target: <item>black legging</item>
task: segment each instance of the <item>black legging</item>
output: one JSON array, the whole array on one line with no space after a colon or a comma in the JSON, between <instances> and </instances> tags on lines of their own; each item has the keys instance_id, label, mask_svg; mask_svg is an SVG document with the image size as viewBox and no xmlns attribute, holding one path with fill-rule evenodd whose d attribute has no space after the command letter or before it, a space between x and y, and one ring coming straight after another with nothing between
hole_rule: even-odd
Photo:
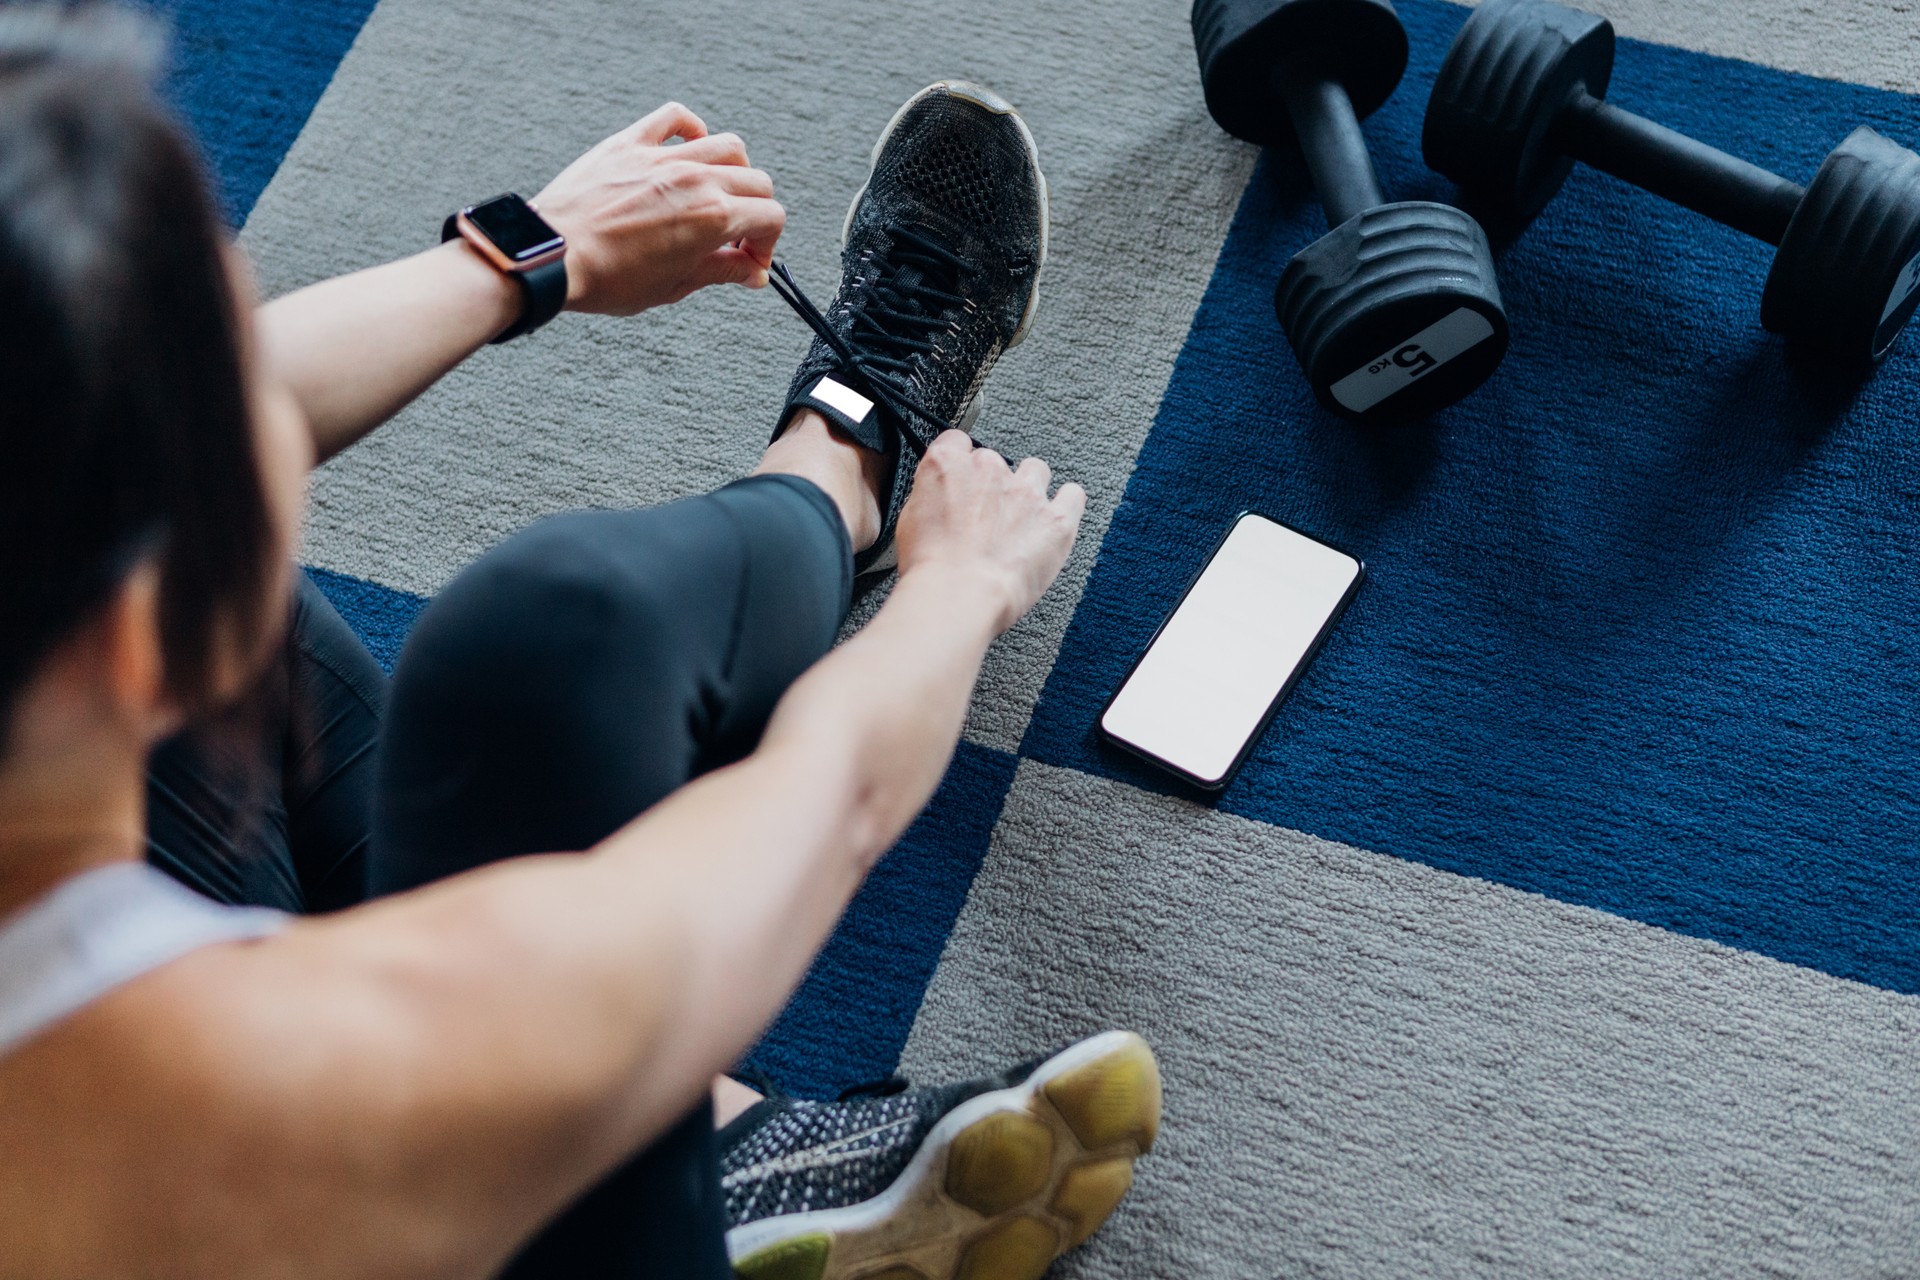
<instances>
[{"instance_id":1,"label":"black legging","mask_svg":"<svg viewBox=\"0 0 1920 1280\"><path fill-rule=\"evenodd\" d=\"M329 911L358 903L367 897L376 744L388 682L382 669L319 589L302 573L299 580L286 642L251 699L220 722L180 735L154 752L148 778L148 861L215 900L302 913Z\"/></svg>"},{"instance_id":2,"label":"black legging","mask_svg":"<svg viewBox=\"0 0 1920 1280\"><path fill-rule=\"evenodd\" d=\"M379 758L369 879L374 894L408 888L500 857L587 848L695 776L752 751L778 698L795 678L830 648L849 601L852 553L838 512L817 486L788 476L744 480L713 494L643 511L584 513L546 520L491 551L444 590L418 621L394 675ZM506 1271L513 1277L714 1277L729 1276L710 1105L704 1098L683 1121L552 1222ZM344 760L366 741L312 745L306 753ZM302 858L289 851L292 880ZM330 852L305 859L325 866Z\"/></svg>"}]
</instances>

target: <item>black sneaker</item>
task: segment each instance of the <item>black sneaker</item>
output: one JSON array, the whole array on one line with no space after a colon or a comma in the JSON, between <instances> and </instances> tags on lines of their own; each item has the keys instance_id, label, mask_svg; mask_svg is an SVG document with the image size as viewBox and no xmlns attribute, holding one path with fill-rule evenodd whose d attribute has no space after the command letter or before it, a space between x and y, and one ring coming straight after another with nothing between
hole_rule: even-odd
<instances>
[{"instance_id":1,"label":"black sneaker","mask_svg":"<svg viewBox=\"0 0 1920 1280\"><path fill-rule=\"evenodd\" d=\"M1107 1032L998 1076L940 1088L894 1088L835 1102L796 1101L773 1094L721 1130L721 1174L731 1227L726 1239L735 1274L745 1280L951 1280L957 1276L1036 1280L1058 1254L1079 1244L1104 1222L1131 1185L1133 1163L1155 1141L1160 1113L1160 1081L1154 1057L1143 1040L1129 1032Z\"/></svg>"},{"instance_id":2,"label":"black sneaker","mask_svg":"<svg viewBox=\"0 0 1920 1280\"><path fill-rule=\"evenodd\" d=\"M1000 355L1026 337L1037 305L1037 280L1047 252L1047 192L1032 134L1010 104L984 87L945 80L920 91L895 113L874 148L869 179L851 205L843 231L842 282L831 306L822 315L799 292L782 264L774 268L776 287L819 333L796 375L775 435L799 407L814 409L848 437L887 456L892 464L879 541L856 561L857 572L879 572L893 564L892 534L919 458L936 435L951 426L969 430L978 410L980 387Z\"/></svg>"}]
</instances>

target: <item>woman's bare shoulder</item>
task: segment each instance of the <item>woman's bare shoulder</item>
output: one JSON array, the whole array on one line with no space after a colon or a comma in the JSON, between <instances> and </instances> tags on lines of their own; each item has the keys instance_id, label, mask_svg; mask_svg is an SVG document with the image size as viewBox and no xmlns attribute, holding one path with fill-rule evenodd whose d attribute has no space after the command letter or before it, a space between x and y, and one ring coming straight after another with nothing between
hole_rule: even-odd
<instances>
[{"instance_id":1,"label":"woman's bare shoulder","mask_svg":"<svg viewBox=\"0 0 1920 1280\"><path fill-rule=\"evenodd\" d=\"M298 926L272 938L204 947L116 988L0 1057L0 1266L0 1278L123 1274L237 1277L287 1269L304 1253L300 1274L354 1274L378 1258L363 1255L348 1230L308 1253L320 1222L378 1209L355 1202L386 1183L369 1177L360 1193L350 1157L351 1137L366 1121L367 1094L351 1076L353 1016L341 1003L349 985L314 961L311 930ZM394 1245L362 1236L368 1251Z\"/></svg>"},{"instance_id":2,"label":"woman's bare shoulder","mask_svg":"<svg viewBox=\"0 0 1920 1280\"><path fill-rule=\"evenodd\" d=\"M610 1127L603 1073L581 1067L606 1053L596 1040L631 1036L617 1027L586 1035L569 1022L560 1034L531 1014L551 1001L549 975L521 958L497 898L518 896L519 878L480 896L441 889L292 925L264 939L206 946L119 987L0 1058L0 1280L117 1274L242 1277L257 1274L463 1276L489 1274L545 1219L618 1155L601 1134ZM502 1017L504 999L527 1006Z\"/></svg>"},{"instance_id":3,"label":"woman's bare shoulder","mask_svg":"<svg viewBox=\"0 0 1920 1280\"><path fill-rule=\"evenodd\" d=\"M248 1184L264 1175L262 1147L277 1137L261 1106L274 1081L249 1077L265 1060L258 983L267 954L284 946L278 939L207 946L117 987L0 1056L0 1184L0 1274L43 1276L124 1273L126 1259L139 1257L142 1273L223 1274L218 1264L240 1260L206 1256L206 1241L244 1238L243 1224L220 1221L250 1196Z\"/></svg>"}]
</instances>

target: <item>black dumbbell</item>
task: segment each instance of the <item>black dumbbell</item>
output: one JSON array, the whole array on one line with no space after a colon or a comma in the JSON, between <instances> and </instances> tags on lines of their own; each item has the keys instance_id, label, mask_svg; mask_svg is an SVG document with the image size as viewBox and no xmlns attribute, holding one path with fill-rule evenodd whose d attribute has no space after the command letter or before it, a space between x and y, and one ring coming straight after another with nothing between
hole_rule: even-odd
<instances>
[{"instance_id":1,"label":"black dumbbell","mask_svg":"<svg viewBox=\"0 0 1920 1280\"><path fill-rule=\"evenodd\" d=\"M1294 256L1278 281L1276 314L1316 394L1332 411L1366 421L1415 418L1453 403L1486 381L1508 350L1508 329L1486 236L1474 218L1451 206L1423 201L1388 203L1382 193L1358 122L1391 96L1409 59L1407 36L1389 0L1195 0L1192 21L1208 109L1223 129L1238 137L1268 147L1296 146L1303 152L1332 231Z\"/></svg>"},{"instance_id":2,"label":"black dumbbell","mask_svg":"<svg viewBox=\"0 0 1920 1280\"><path fill-rule=\"evenodd\" d=\"M1576 159L1778 247L1762 298L1761 324L1784 337L1790 350L1832 364L1864 370L1883 357L1920 302L1920 157L1863 126L1831 153L1806 188L1605 102L1615 51L1614 31L1605 18L1542 0L1488 0L1466 21L1439 72L1425 119L1423 149L1428 164L1461 186L1467 205L1500 231L1518 231L1536 216L1562 186Z\"/></svg>"}]
</instances>

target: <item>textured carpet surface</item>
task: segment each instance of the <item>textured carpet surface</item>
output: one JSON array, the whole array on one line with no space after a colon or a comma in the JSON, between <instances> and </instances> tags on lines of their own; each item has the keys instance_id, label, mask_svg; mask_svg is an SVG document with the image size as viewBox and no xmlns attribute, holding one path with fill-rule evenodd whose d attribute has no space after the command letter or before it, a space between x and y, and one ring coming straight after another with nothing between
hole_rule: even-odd
<instances>
[{"instance_id":1,"label":"textured carpet surface","mask_svg":"<svg viewBox=\"0 0 1920 1280\"><path fill-rule=\"evenodd\" d=\"M1920 799L1920 633L1912 625L1920 516L1920 344L1910 338L1865 387L1831 386L1794 372L1756 318L1770 255L1763 245L1591 171L1580 170L1542 218L1500 257L1514 348L1493 383L1425 426L1362 434L1315 408L1302 378L1276 375L1272 283L1288 256L1322 225L1299 166L1276 158L1254 176L1022 753L1149 783L1152 777L1089 739L1100 708L1233 514L1253 506L1365 559L1370 577L1324 654L1221 803L1234 812L1606 909L1899 990L1920 992ZM1857 123L1920 140L1920 99L1627 41L1608 98L1804 181ZM1444 196L1448 187L1419 163L1422 97L1403 93L1368 122L1385 188L1400 197ZM1401 6L1417 49L1410 80L1427 84L1466 11L1415 0ZM1755 107L1777 111L1757 137Z\"/></svg>"},{"instance_id":2,"label":"textured carpet surface","mask_svg":"<svg viewBox=\"0 0 1920 1280\"><path fill-rule=\"evenodd\" d=\"M1093 494L1087 534L1059 589L991 655L965 744L939 797L864 892L758 1057L804 1091L822 1092L889 1070L968 1072L1107 1024L1136 1027L1161 1049L1170 1086L1164 1142L1107 1230L1062 1275L1890 1276L1920 1275L1920 1105L1914 1095L1920 956L1913 529L1920 502L1920 344L1910 337L1858 395L1799 379L1755 320L1766 249L1587 172L1499 262L1517 341L1498 378L1427 431L1357 437L1311 406L1269 311L1273 273L1325 226L1295 166L1222 137L1203 114L1183 3L687 2L640 9L600 0L173 0L186 54L177 82L271 292L415 249L457 202L538 184L581 148L670 96L744 135L792 210L786 256L811 290L830 292L838 222L890 109L935 75L977 77L1018 101L1037 133L1054 194L1054 251L1035 337L996 375L982 432L1010 452L1042 452ZM318 478L306 558L383 661L430 593L500 535L552 510L660 501L723 483L754 457L807 334L773 298L728 291L630 322L574 320L476 360ZM1327 651L1218 808L1182 800L1090 742L1096 710L1232 510L1258 505L1366 556L1371 580ZM1855 122L1920 142L1920 15L1910 3L1601 1L1627 37L1613 97L1802 180ZM1416 150L1426 79L1465 9L1404 0L1416 54L1407 85L1366 128L1392 194L1446 196Z\"/></svg>"},{"instance_id":3,"label":"textured carpet surface","mask_svg":"<svg viewBox=\"0 0 1920 1280\"><path fill-rule=\"evenodd\" d=\"M244 223L262 189L267 185L377 0L209 0L143 0L143 7L165 18L174 33L174 62L170 88L178 105L198 133L229 215L236 226Z\"/></svg>"},{"instance_id":4,"label":"textured carpet surface","mask_svg":"<svg viewBox=\"0 0 1920 1280\"><path fill-rule=\"evenodd\" d=\"M1045 5L907 2L707 3L635 13L602 0L384 0L247 224L263 277L274 291L419 247L457 202L507 188L532 190L587 145L671 96L745 137L791 212L782 252L808 290L828 297L837 278L838 230L880 128L908 94L942 73L980 78L1019 103L1040 138L1057 228L1037 330L995 376L981 432L1010 452L1040 453L1086 484L1094 502L1084 550L1058 591L1000 647L974 717L973 740L1010 751L1016 744L1211 269L1253 156L1222 143L1199 101L1185 15L1174 6L1142 6L1121 24L1099 0ZM540 515L576 506L650 503L712 488L745 471L763 445L810 332L771 294L713 293L637 322L571 320L535 342L483 353L393 427L324 470L316 486L308 555L316 564L427 593L501 535Z\"/></svg>"},{"instance_id":5,"label":"textured carpet surface","mask_svg":"<svg viewBox=\"0 0 1920 1280\"><path fill-rule=\"evenodd\" d=\"M1074 1276L1911 1276L1920 1253L1920 1108L1911 1058L1920 1012L1913 1000L1579 908L1026 761L1021 766L990 851L908 1046L906 1068L937 1073L1111 1025L1149 1027L1167 1077L1163 1138L1124 1210L1065 1271Z\"/></svg>"}]
</instances>

